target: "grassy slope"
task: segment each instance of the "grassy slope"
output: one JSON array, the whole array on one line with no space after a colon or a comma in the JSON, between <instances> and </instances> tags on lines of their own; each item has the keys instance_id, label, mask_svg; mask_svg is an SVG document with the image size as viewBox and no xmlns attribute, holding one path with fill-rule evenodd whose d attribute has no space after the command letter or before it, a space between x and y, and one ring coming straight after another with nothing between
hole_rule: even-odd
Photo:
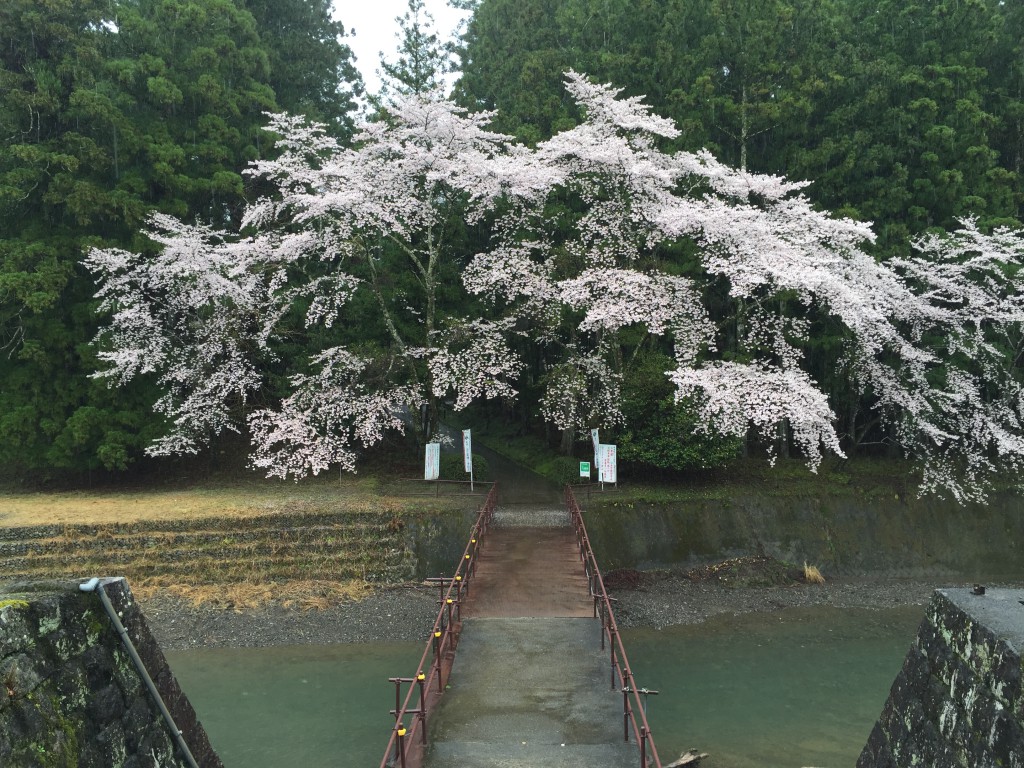
<instances>
[{"instance_id":1,"label":"grassy slope","mask_svg":"<svg viewBox=\"0 0 1024 768\"><path fill-rule=\"evenodd\" d=\"M361 475L310 479L298 483L248 478L202 482L194 484L148 489L108 489L93 491L38 492L0 492L0 526L13 527L52 524L101 524L131 521L201 519L208 517L233 517L246 518L282 512L305 512L322 511L336 513L388 512L399 515L405 512L424 512L452 505L451 499L390 494L392 489L383 486L378 477Z\"/></svg>"},{"instance_id":2,"label":"grassy slope","mask_svg":"<svg viewBox=\"0 0 1024 768\"><path fill-rule=\"evenodd\" d=\"M641 472L620 466L620 492L627 499L655 503L700 498L723 498L739 493L755 493L786 497L853 495L872 497L884 496L905 498L916 494L919 476L910 463L902 460L861 458L850 461L827 457L815 474L800 459L778 460L773 466L764 458L739 459L722 469L682 473L671 478L644 476ZM502 432L500 427L493 426L475 438L492 450L545 476L554 477L560 456L538 436L520 436ZM576 446L575 460L591 461L589 444L581 443Z\"/></svg>"}]
</instances>

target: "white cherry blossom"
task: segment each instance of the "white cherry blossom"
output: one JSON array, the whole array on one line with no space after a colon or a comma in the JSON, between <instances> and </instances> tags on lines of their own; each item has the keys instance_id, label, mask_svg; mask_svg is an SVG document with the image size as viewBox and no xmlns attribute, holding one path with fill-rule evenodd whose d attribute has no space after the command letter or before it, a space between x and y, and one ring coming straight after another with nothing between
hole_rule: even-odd
<instances>
[{"instance_id":1,"label":"white cherry blossom","mask_svg":"<svg viewBox=\"0 0 1024 768\"><path fill-rule=\"evenodd\" d=\"M728 168L704 150L667 152L660 148L680 131L636 99L569 71L565 85L586 119L531 150L488 129L491 113L471 113L433 94L399 100L382 120L364 125L353 147L341 147L320 128L288 115L270 117L280 155L254 164L250 172L273 191L247 207L239 234L155 215L147 231L156 252L93 251L85 263L98 277L100 308L110 319L98 339L102 373L116 385L138 376L151 376L163 392L155 407L168 416L169 432L150 449L155 453L194 451L213 433L239 427L239 414L265 386L267 365L279 364L280 335L297 324L331 333L345 326L352 297L363 293L377 306L389 340L376 358L329 343L299 367L280 403L254 411L246 420L254 442L253 464L275 476L297 476L336 464L352 470L359 447L375 444L387 429L403 429L400 413L425 403L433 414L426 433L437 433L436 404L448 397L461 409L477 398L515 397L523 365L509 344L512 334L527 335L545 362L542 416L565 431L619 424L625 333L673 345L676 368L665 374L720 432L743 436L752 426L769 446L783 422L812 469L841 448L828 398L808 373L802 351L816 319L827 319L846 333L844 368L873 402L906 453L920 461L924 490L949 493L961 501L982 499L992 476L1024 470L1024 394L1015 362L1024 351L1021 235L1005 229L986 235L970 220L956 233L921 238L912 255L880 263L865 249L875 238L869 225L820 212L802 193L807 183ZM483 317L464 316L441 304L442 266L462 265L462 285L484 305ZM491 230L492 238L477 254L457 254L447 235L452 215ZM382 267L384 250L401 256L418 296L391 294Z\"/></svg>"}]
</instances>

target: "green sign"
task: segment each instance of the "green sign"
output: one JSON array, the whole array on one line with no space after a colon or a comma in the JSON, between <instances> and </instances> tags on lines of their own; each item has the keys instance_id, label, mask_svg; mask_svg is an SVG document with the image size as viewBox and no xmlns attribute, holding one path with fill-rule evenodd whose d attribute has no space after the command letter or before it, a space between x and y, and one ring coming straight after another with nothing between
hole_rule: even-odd
<instances>
[{"instance_id":1,"label":"green sign","mask_svg":"<svg viewBox=\"0 0 1024 768\"><path fill-rule=\"evenodd\" d=\"M591 466L590 462L580 462L580 476L583 477L589 478L591 471Z\"/></svg>"}]
</instances>

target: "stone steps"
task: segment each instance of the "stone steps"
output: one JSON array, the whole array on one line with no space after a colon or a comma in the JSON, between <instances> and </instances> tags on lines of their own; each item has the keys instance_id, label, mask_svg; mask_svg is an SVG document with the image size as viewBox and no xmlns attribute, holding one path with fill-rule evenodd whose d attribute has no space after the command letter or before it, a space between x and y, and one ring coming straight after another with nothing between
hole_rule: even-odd
<instances>
[{"instance_id":1,"label":"stone steps","mask_svg":"<svg viewBox=\"0 0 1024 768\"><path fill-rule=\"evenodd\" d=\"M503 505L496 510L492 519L492 525L497 528L566 528L571 527L571 520L567 511L563 508L529 505Z\"/></svg>"}]
</instances>

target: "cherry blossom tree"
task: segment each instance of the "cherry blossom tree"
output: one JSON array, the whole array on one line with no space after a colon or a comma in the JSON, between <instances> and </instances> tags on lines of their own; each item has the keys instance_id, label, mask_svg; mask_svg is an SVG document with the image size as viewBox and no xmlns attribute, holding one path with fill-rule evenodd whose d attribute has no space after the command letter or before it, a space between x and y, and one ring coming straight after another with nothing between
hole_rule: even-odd
<instances>
[{"instance_id":1,"label":"cherry blossom tree","mask_svg":"<svg viewBox=\"0 0 1024 768\"><path fill-rule=\"evenodd\" d=\"M466 287L536 324L538 341L564 348L564 363L554 368L543 404L545 416L562 428L617 421L614 370L601 371L605 390L586 385L587 375L612 360L622 329L639 327L672 341L677 367L667 372L682 397L694 398L705 423L728 435L745 436L751 426L770 447L779 424L787 424L812 471L818 467L824 450L843 455L828 399L805 369L802 349L815 315L832 316L850 331L845 363L863 390L869 390L906 452L921 461L924 491L945 491L962 501L984 498L987 480L1000 471L1018 472L1024 453L1021 390L1013 364L1020 349L1020 300L1015 278L1024 249L1020 237L1004 230L986 238L970 223L952 237L921 240L915 257L881 264L863 249L875 239L869 225L816 211L800 191L806 185L725 167L707 152L663 152L658 145L680 135L673 124L650 113L639 99L619 99L617 90L568 72L566 85L587 119L539 146L536 153L556 181L549 194L576 198L582 211L566 234L563 220L555 230L542 207L517 209L501 228L502 240L465 270ZM736 339L726 341L723 318L710 316L708 292L724 284L734 307L742 307L743 323L730 323ZM665 252L684 241L696 257L697 267L684 276Z\"/></svg>"},{"instance_id":2,"label":"cherry blossom tree","mask_svg":"<svg viewBox=\"0 0 1024 768\"><path fill-rule=\"evenodd\" d=\"M236 413L266 387L266 369L280 363L280 345L296 321L327 339L342 337L353 298L365 294L373 304L386 341L370 352L348 328L356 343L324 345L290 381L290 392L277 407L259 408L247 416L254 447L253 464L274 476L298 476L336 464L352 469L356 446L376 443L387 428L404 429L399 413L415 413L421 405L429 406L428 430L436 430L438 398L450 396L459 409L477 397L511 397L520 362L506 343L507 322L455 315L438 303L438 291L459 256L450 244L453 215L474 222L502 199L519 199L547 186L527 152L486 129L489 114L469 114L434 93L400 99L383 120L364 125L354 148L343 148L320 127L283 114L272 118L269 129L280 137L278 158L255 163L250 171L275 191L247 207L241 235L185 223L168 216L153 217L147 234L158 248L155 254L93 250L86 263L99 276L101 308L111 319L97 339L106 368L99 374L118 384L141 374L154 376L165 394L155 406L169 418L170 432L149 449L153 455L196 451L207 438L225 429L240 429ZM393 288L398 270L407 275L407 289Z\"/></svg>"},{"instance_id":3,"label":"cherry blossom tree","mask_svg":"<svg viewBox=\"0 0 1024 768\"><path fill-rule=\"evenodd\" d=\"M101 307L112 316L99 341L107 376L116 383L141 374L154 375L165 393L156 406L170 418L169 435L152 448L155 453L195 450L205 436L235 425L236 408L262 389L290 322L319 328L326 342L290 380L289 392L273 407L260 407L248 416L256 466L280 477L353 464L355 446L373 444L390 428L404 428L399 413L428 403L434 429L439 398L450 396L458 409L479 397L512 397L521 365L508 340L520 333L543 347L548 369L541 411L562 430L618 424L625 337L658 338L672 345L675 367L665 373L708 425L727 435L744 436L752 427L769 446L783 423L813 471L825 452L843 454L828 399L808 372L803 352L815 317L827 317L848 329L843 364L889 421L905 452L921 461L924 490L950 493L961 501L981 499L994 473L1020 470L1024 459L1024 399L1014 364L1021 349L1021 292L1016 281L1024 246L1014 232L981 233L971 221L953 234L922 239L911 257L880 264L864 248L875 238L869 225L817 211L801 193L804 183L727 168L707 152L663 151L680 132L636 100L570 71L566 85L585 119L531 150L487 130L490 114L469 114L432 93L401 98L382 121L364 126L355 148L342 148L319 128L282 115L271 120L282 154L251 169L275 191L249 207L240 236L159 216L148 233L159 249L154 255L95 250L87 263L99 275ZM372 302L386 338L375 346L340 340L360 296ZM466 261L452 244L452 220L490 225L490 247ZM440 284L457 278L482 304L480 311L456 313L441 300ZM728 312L709 300L716 293L728 297Z\"/></svg>"}]
</instances>

